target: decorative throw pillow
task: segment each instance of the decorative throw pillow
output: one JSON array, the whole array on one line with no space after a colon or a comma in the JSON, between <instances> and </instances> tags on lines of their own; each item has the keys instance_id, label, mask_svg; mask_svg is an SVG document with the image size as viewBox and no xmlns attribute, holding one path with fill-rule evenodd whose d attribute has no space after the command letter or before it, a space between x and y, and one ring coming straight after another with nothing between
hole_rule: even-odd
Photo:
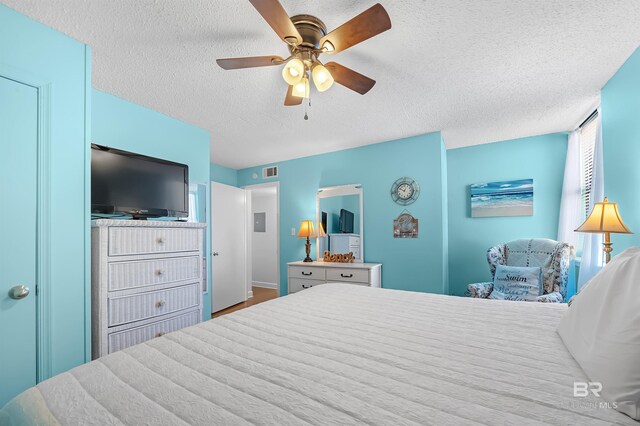
<instances>
[{"instance_id":1,"label":"decorative throw pillow","mask_svg":"<svg viewBox=\"0 0 640 426\"><path fill-rule=\"evenodd\" d=\"M536 301L537 297L541 294L541 267L515 267L511 266L497 265L494 280L494 287L489 297L491 299L521 301Z\"/></svg>"},{"instance_id":2,"label":"decorative throw pillow","mask_svg":"<svg viewBox=\"0 0 640 426\"><path fill-rule=\"evenodd\" d=\"M601 394L614 408L636 420L640 420L640 369L638 365L640 356L640 248L634 247L626 250L618 255L595 276L588 283L573 300L571 306L558 324L557 331L571 354L591 381L602 384Z\"/></svg>"}]
</instances>

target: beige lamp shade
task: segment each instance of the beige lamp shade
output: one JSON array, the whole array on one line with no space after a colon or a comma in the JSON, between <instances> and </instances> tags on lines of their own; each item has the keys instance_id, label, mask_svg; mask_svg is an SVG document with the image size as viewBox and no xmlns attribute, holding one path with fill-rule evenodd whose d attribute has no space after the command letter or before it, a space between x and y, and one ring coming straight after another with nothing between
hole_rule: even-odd
<instances>
[{"instance_id":1,"label":"beige lamp shade","mask_svg":"<svg viewBox=\"0 0 640 426\"><path fill-rule=\"evenodd\" d=\"M576 229L577 232L594 233L619 233L630 234L632 233L622 220L618 211L617 203L611 202L605 197L603 202L595 203L592 212L582 225Z\"/></svg>"},{"instance_id":2,"label":"beige lamp shade","mask_svg":"<svg viewBox=\"0 0 640 426\"><path fill-rule=\"evenodd\" d=\"M318 231L317 236L320 237L324 237L327 235L322 224L322 223L319 222L318 225Z\"/></svg>"},{"instance_id":3,"label":"beige lamp shade","mask_svg":"<svg viewBox=\"0 0 640 426\"><path fill-rule=\"evenodd\" d=\"M317 237L312 220L302 220L300 226L299 232L298 234L298 238L315 238Z\"/></svg>"}]
</instances>

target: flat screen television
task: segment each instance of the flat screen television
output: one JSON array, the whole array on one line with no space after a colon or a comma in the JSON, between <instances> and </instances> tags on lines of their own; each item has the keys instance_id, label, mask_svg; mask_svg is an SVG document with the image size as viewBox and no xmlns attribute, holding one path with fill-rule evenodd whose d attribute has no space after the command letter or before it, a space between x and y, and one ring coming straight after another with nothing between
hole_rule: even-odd
<instances>
[{"instance_id":1,"label":"flat screen television","mask_svg":"<svg viewBox=\"0 0 640 426\"><path fill-rule=\"evenodd\" d=\"M189 210L188 197L188 166L186 165L115 149L98 145L91 144L91 213L96 214L124 214L131 215L135 218L170 217L188 217Z\"/></svg>"},{"instance_id":2,"label":"flat screen television","mask_svg":"<svg viewBox=\"0 0 640 426\"><path fill-rule=\"evenodd\" d=\"M339 227L340 233L353 233L354 227L354 214L348 210L342 209L340 211L339 223Z\"/></svg>"}]
</instances>

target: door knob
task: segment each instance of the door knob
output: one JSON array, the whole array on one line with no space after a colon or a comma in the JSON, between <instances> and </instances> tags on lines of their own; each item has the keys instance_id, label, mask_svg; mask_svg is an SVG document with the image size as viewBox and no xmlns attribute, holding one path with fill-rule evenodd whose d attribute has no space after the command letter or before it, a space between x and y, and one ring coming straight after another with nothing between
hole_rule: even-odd
<instances>
[{"instance_id":1,"label":"door knob","mask_svg":"<svg viewBox=\"0 0 640 426\"><path fill-rule=\"evenodd\" d=\"M213 252L213 256L219 256L219 253L217 252Z\"/></svg>"},{"instance_id":2,"label":"door knob","mask_svg":"<svg viewBox=\"0 0 640 426\"><path fill-rule=\"evenodd\" d=\"M29 294L30 293L30 289L24 285L19 285L12 287L9 292L9 296L13 299L19 300L22 299L26 298Z\"/></svg>"}]
</instances>

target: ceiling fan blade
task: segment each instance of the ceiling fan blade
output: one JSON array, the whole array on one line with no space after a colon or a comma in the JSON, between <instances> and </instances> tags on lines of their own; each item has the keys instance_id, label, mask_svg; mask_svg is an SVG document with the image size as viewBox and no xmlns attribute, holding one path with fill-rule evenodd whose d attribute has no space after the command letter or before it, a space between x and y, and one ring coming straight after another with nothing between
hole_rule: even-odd
<instances>
[{"instance_id":1,"label":"ceiling fan blade","mask_svg":"<svg viewBox=\"0 0 640 426\"><path fill-rule=\"evenodd\" d=\"M288 86L288 88L284 103L285 106L294 106L302 104L304 98L293 96L293 93L292 95L293 86Z\"/></svg>"},{"instance_id":2,"label":"ceiling fan blade","mask_svg":"<svg viewBox=\"0 0 640 426\"><path fill-rule=\"evenodd\" d=\"M302 42L302 38L286 11L278 0L249 0L250 2L257 10L282 40L289 44L298 45Z\"/></svg>"},{"instance_id":3,"label":"ceiling fan blade","mask_svg":"<svg viewBox=\"0 0 640 426\"><path fill-rule=\"evenodd\" d=\"M338 53L379 34L391 28L391 22L388 14L382 5L378 3L350 20L323 37L320 41L320 47L326 47L326 53Z\"/></svg>"},{"instance_id":4,"label":"ceiling fan blade","mask_svg":"<svg viewBox=\"0 0 640 426\"><path fill-rule=\"evenodd\" d=\"M247 68L280 65L286 60L279 56L258 56L256 57L247 57L235 58L217 59L216 61L219 66L225 70L229 70Z\"/></svg>"},{"instance_id":5,"label":"ceiling fan blade","mask_svg":"<svg viewBox=\"0 0 640 426\"><path fill-rule=\"evenodd\" d=\"M376 83L376 81L346 67L334 62L323 64L329 71L334 79L334 81L362 95L366 94Z\"/></svg>"}]
</instances>

